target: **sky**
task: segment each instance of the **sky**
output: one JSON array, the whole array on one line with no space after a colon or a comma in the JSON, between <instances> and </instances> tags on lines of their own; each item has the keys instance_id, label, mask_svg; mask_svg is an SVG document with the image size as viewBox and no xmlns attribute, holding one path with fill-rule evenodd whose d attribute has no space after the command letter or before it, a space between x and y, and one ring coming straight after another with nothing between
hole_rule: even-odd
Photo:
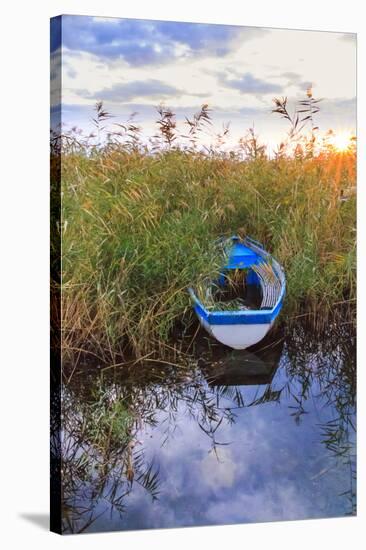
<instances>
[{"instance_id":1,"label":"sky","mask_svg":"<svg viewBox=\"0 0 366 550\"><path fill-rule=\"evenodd\" d=\"M290 108L305 97L307 87L312 86L314 97L322 99L316 121L321 134L331 128L336 132L354 132L356 125L356 35L351 33L291 30L193 23L170 22L68 15L62 17L61 30L55 22L51 23L51 111L56 119L61 107L63 123L67 129L76 126L86 132L93 130L92 120L95 103L102 100L106 109L115 116L110 122L124 123L134 112L136 122L142 126L144 139L156 132L156 106L162 103L176 112L178 127L183 133L187 131L184 120L199 110L201 105L207 103L211 110L213 126L202 138L206 144L215 143L215 134L222 132L224 124L231 124L227 142L232 148L252 125L262 141L272 150L285 138L289 124L271 112L274 97L287 97ZM62 81L61 97L58 91Z\"/></svg>"}]
</instances>

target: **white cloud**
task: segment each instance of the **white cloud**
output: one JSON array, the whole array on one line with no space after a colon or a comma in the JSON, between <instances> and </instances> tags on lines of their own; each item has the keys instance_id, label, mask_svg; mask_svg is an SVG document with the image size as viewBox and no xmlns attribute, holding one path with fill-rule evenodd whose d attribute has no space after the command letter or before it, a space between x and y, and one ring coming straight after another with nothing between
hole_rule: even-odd
<instances>
[{"instance_id":1,"label":"white cloud","mask_svg":"<svg viewBox=\"0 0 366 550\"><path fill-rule=\"evenodd\" d=\"M140 120L150 133L152 127L154 107L162 99L184 116L194 113L205 101L213 108L218 131L224 121L231 121L231 140L236 141L253 122L265 143L278 143L286 130L286 125L270 113L272 106L272 95L287 95L290 102L301 98L308 84L312 82L315 96L324 98L318 120L326 125L321 131L332 127L336 131L345 127L355 129L355 115L348 103L353 101L356 93L356 50L354 36L326 32L265 29L261 32L255 28L250 36L246 28L246 34L238 32L228 43L228 51L223 55L217 55L217 48L207 47L210 38L205 35L205 47L199 56L191 56L189 44L179 40L174 43L174 57L154 66L133 66L120 58L104 59L92 54L63 48L63 103L67 104L92 107L96 96L102 100L101 91L132 87L133 83L147 83L152 80L161 83L161 99L157 88L153 94L116 96L112 106L115 113L127 111L137 99L139 104L151 109L152 116ZM198 43L199 36L191 37L192 44ZM153 47L159 51L159 43L155 42ZM110 24L114 26L116 20L110 19Z\"/></svg>"}]
</instances>

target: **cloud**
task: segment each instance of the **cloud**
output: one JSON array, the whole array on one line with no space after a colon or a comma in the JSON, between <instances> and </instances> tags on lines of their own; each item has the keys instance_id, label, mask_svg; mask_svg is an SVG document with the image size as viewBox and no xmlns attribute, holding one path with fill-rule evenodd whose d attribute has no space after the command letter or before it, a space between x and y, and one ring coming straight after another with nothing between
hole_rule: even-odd
<instances>
[{"instance_id":1,"label":"cloud","mask_svg":"<svg viewBox=\"0 0 366 550\"><path fill-rule=\"evenodd\" d=\"M57 48L55 51L51 52L50 59L50 100L51 106L59 104L61 101L61 93L62 79L61 81L62 66L61 49Z\"/></svg>"},{"instance_id":2,"label":"cloud","mask_svg":"<svg viewBox=\"0 0 366 550\"><path fill-rule=\"evenodd\" d=\"M154 21L144 20L95 18L87 16L62 16L62 45L70 50L90 53L103 59L112 60L122 59L132 66L139 66L153 64L160 64L172 59L182 57L190 57L199 55L224 56L230 52L235 44L265 35L268 31L264 29L222 25ZM57 42L58 37L56 31L54 41Z\"/></svg>"},{"instance_id":3,"label":"cloud","mask_svg":"<svg viewBox=\"0 0 366 550\"><path fill-rule=\"evenodd\" d=\"M315 83L310 81L303 80L303 76L296 72L288 71L283 72L275 74L268 75L268 78L286 80L286 85L283 86L284 89L291 86L299 88L302 91L306 91L310 87L314 87Z\"/></svg>"},{"instance_id":4,"label":"cloud","mask_svg":"<svg viewBox=\"0 0 366 550\"><path fill-rule=\"evenodd\" d=\"M150 79L146 80L118 83L109 88L105 88L95 93L91 93L85 89L76 90L79 96L90 99L108 101L116 103L125 103L137 98L147 98L158 101L165 100L170 97L178 98L184 95L193 95L199 97L206 97L206 94L191 94L156 79Z\"/></svg>"},{"instance_id":5,"label":"cloud","mask_svg":"<svg viewBox=\"0 0 366 550\"><path fill-rule=\"evenodd\" d=\"M228 54L231 50L232 43L237 40L242 42L265 35L268 31L265 29L213 24L181 23L177 22L158 22L157 27L162 34L172 40L189 46L191 50L198 52L202 51L209 52L213 55L223 56Z\"/></svg>"},{"instance_id":6,"label":"cloud","mask_svg":"<svg viewBox=\"0 0 366 550\"><path fill-rule=\"evenodd\" d=\"M333 125L342 122L343 125L356 126L356 97L353 98L346 98L324 99L319 103L320 111L317 116L323 124Z\"/></svg>"},{"instance_id":7,"label":"cloud","mask_svg":"<svg viewBox=\"0 0 366 550\"><path fill-rule=\"evenodd\" d=\"M239 78L228 79L226 73L221 73L219 77L220 83L229 88L232 88L238 90L243 94L256 94L279 93L283 92L283 86L269 82L265 80L254 77L252 73L248 72Z\"/></svg>"},{"instance_id":8,"label":"cloud","mask_svg":"<svg viewBox=\"0 0 366 550\"><path fill-rule=\"evenodd\" d=\"M62 45L70 50L90 53L100 58L112 60L123 59L132 65L141 65L158 62L174 56L173 44L161 40L158 32L154 29L154 25L147 21L137 21L121 19L100 19L87 16L64 16L62 28Z\"/></svg>"},{"instance_id":9,"label":"cloud","mask_svg":"<svg viewBox=\"0 0 366 550\"><path fill-rule=\"evenodd\" d=\"M74 68L70 67L68 67L67 70L67 74L71 79L76 78L77 74L77 72Z\"/></svg>"},{"instance_id":10,"label":"cloud","mask_svg":"<svg viewBox=\"0 0 366 550\"><path fill-rule=\"evenodd\" d=\"M237 106L239 107L224 108L216 106L213 106L213 115L217 114L228 119L232 118L236 118L239 116L252 118L258 116L262 116L269 113L272 107L270 101L267 106L262 105L255 107L249 107L245 106L243 107Z\"/></svg>"},{"instance_id":11,"label":"cloud","mask_svg":"<svg viewBox=\"0 0 366 550\"><path fill-rule=\"evenodd\" d=\"M301 75L295 72L287 71L289 72L284 72L279 75L279 77L286 79L287 79L288 83L288 85L293 85L298 84L301 80L302 79Z\"/></svg>"},{"instance_id":12,"label":"cloud","mask_svg":"<svg viewBox=\"0 0 366 550\"><path fill-rule=\"evenodd\" d=\"M51 82L55 80L59 81L59 85L61 85L62 60L61 51L62 50L58 49L51 53L50 60L50 78Z\"/></svg>"},{"instance_id":13,"label":"cloud","mask_svg":"<svg viewBox=\"0 0 366 550\"><path fill-rule=\"evenodd\" d=\"M302 81L298 83L298 88L304 92L310 88L313 88L315 85L315 83L310 81Z\"/></svg>"},{"instance_id":14,"label":"cloud","mask_svg":"<svg viewBox=\"0 0 366 550\"><path fill-rule=\"evenodd\" d=\"M299 74L295 72L285 72L280 75L281 78L286 78L287 80L287 86L297 86L300 90L305 91L309 88L313 87L315 83L308 81L306 81L302 80L302 76Z\"/></svg>"}]
</instances>

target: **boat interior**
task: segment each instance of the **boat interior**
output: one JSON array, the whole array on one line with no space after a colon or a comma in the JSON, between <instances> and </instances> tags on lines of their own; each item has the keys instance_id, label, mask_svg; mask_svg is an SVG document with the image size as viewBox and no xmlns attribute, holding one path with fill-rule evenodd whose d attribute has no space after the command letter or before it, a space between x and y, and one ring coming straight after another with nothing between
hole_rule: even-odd
<instances>
[{"instance_id":1,"label":"boat interior","mask_svg":"<svg viewBox=\"0 0 366 550\"><path fill-rule=\"evenodd\" d=\"M243 269L226 269L222 274L219 280L213 283L209 289L207 295L208 301L212 304L212 308L216 307L220 309L251 309L255 310L272 309L275 305L281 293L281 283L270 263L263 261Z\"/></svg>"},{"instance_id":2,"label":"boat interior","mask_svg":"<svg viewBox=\"0 0 366 550\"><path fill-rule=\"evenodd\" d=\"M219 279L215 284L216 289L212 296L215 301L226 304L230 309L252 309L261 310L272 309L276 304L281 292L281 279L273 267L271 257L263 249L261 245L249 237L242 240L238 237L234 237L228 240L230 248L224 251L227 257L227 261Z\"/></svg>"}]
</instances>

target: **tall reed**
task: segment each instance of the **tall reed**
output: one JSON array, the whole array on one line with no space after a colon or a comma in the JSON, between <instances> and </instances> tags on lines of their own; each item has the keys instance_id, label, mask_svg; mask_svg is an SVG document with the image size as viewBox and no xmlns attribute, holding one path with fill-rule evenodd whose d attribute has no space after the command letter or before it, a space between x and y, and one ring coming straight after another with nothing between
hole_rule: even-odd
<instances>
[{"instance_id":1,"label":"tall reed","mask_svg":"<svg viewBox=\"0 0 366 550\"><path fill-rule=\"evenodd\" d=\"M274 158L269 158L252 129L236 150L223 152L221 146L226 133L221 134L218 148L203 149L199 147L199 134L212 123L208 105L187 122L186 144L178 134L174 112L159 107L158 132L149 145L142 142L140 129L133 120L117 125L116 130L101 138L101 125L110 115L98 104L96 122L97 134L84 139L74 131L62 137L62 329L64 354L67 358L80 349L87 349L99 356L130 352L141 358L168 342L174 328L188 329L195 321L186 289L190 285L198 285L220 268L212 243L221 235L248 234L263 242L264 246L284 265L288 283L283 319L309 313L316 319L327 319L336 304L343 301L351 305L355 299L355 162L356 154L354 148L342 153L323 143L316 152L311 141L301 138L303 147L295 151L289 147L289 140L281 146Z\"/></svg>"}]
</instances>

